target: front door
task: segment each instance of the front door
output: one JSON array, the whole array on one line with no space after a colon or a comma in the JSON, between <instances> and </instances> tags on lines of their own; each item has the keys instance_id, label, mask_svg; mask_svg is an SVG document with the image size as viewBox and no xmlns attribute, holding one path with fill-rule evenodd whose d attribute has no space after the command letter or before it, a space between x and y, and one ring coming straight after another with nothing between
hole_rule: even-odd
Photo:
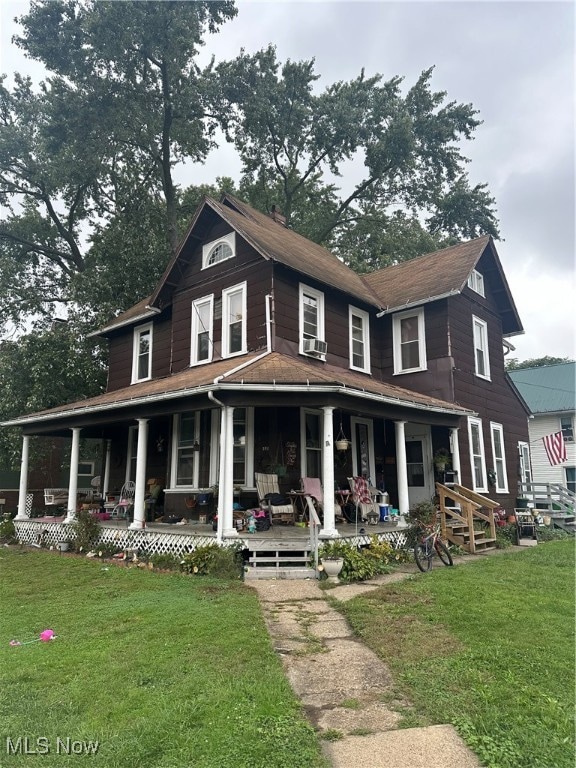
<instances>
[{"instance_id":1,"label":"front door","mask_svg":"<svg viewBox=\"0 0 576 768\"><path fill-rule=\"evenodd\" d=\"M416 504L425 501L430 501L434 493L434 482L432 467L430 431L426 427L419 425L406 425L406 453L409 501L410 509Z\"/></svg>"}]
</instances>

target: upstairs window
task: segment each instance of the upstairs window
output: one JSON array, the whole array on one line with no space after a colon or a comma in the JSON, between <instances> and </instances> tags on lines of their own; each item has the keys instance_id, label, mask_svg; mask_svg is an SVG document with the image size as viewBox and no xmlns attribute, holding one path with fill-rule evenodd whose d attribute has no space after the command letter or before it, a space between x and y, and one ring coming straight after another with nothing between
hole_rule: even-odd
<instances>
[{"instance_id":1,"label":"upstairs window","mask_svg":"<svg viewBox=\"0 0 576 768\"><path fill-rule=\"evenodd\" d=\"M203 246L202 253L202 265L203 269L214 265L220 262L235 257L235 231Z\"/></svg>"},{"instance_id":2,"label":"upstairs window","mask_svg":"<svg viewBox=\"0 0 576 768\"><path fill-rule=\"evenodd\" d=\"M315 340L324 341L324 295L320 292L301 284L300 285L299 316L300 342L300 348L299 350L301 354L316 354L307 342L311 342ZM320 354L324 355L323 347L319 345L318 349Z\"/></svg>"},{"instance_id":3,"label":"upstairs window","mask_svg":"<svg viewBox=\"0 0 576 768\"><path fill-rule=\"evenodd\" d=\"M483 275L474 268L468 278L467 284L469 288L477 293L483 297L485 297L484 280Z\"/></svg>"},{"instance_id":4,"label":"upstairs window","mask_svg":"<svg viewBox=\"0 0 576 768\"><path fill-rule=\"evenodd\" d=\"M132 383L148 380L151 376L152 348L152 324L148 324L134 329L133 346Z\"/></svg>"},{"instance_id":5,"label":"upstairs window","mask_svg":"<svg viewBox=\"0 0 576 768\"><path fill-rule=\"evenodd\" d=\"M246 352L247 347L246 332L246 282L223 291L222 296L222 357L228 357Z\"/></svg>"},{"instance_id":6,"label":"upstairs window","mask_svg":"<svg viewBox=\"0 0 576 768\"><path fill-rule=\"evenodd\" d=\"M565 442L574 442L573 425L573 420L571 416L561 416L560 419L560 423L561 429L563 436Z\"/></svg>"},{"instance_id":7,"label":"upstairs window","mask_svg":"<svg viewBox=\"0 0 576 768\"><path fill-rule=\"evenodd\" d=\"M369 322L369 317L367 313L353 307L349 307L349 334L350 368L365 372L370 372Z\"/></svg>"},{"instance_id":8,"label":"upstairs window","mask_svg":"<svg viewBox=\"0 0 576 768\"><path fill-rule=\"evenodd\" d=\"M477 376L490 380L490 370L488 350L488 342L487 323L479 318L473 316L473 332L474 344L475 372Z\"/></svg>"},{"instance_id":9,"label":"upstairs window","mask_svg":"<svg viewBox=\"0 0 576 768\"><path fill-rule=\"evenodd\" d=\"M212 358L213 309L214 303L213 296L209 296L192 302L191 341L191 365L202 363L210 362Z\"/></svg>"},{"instance_id":10,"label":"upstairs window","mask_svg":"<svg viewBox=\"0 0 576 768\"><path fill-rule=\"evenodd\" d=\"M393 336L394 374L401 374L426 370L427 365L426 354L425 332L424 309L420 309L403 312L393 315Z\"/></svg>"}]
</instances>

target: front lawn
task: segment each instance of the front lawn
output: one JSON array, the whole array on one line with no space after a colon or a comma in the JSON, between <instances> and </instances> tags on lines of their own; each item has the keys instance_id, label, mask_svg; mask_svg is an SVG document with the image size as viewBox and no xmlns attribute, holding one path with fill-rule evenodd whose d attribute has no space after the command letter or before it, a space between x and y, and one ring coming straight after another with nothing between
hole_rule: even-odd
<instances>
[{"instance_id":1,"label":"front lawn","mask_svg":"<svg viewBox=\"0 0 576 768\"><path fill-rule=\"evenodd\" d=\"M529 550L498 554L456 568L435 567L432 572L401 584L390 585L340 606L359 636L388 663L399 688L413 702L414 710L406 710L405 724L453 723L487 768L574 768L574 541L550 542Z\"/></svg>"},{"instance_id":2,"label":"front lawn","mask_svg":"<svg viewBox=\"0 0 576 768\"><path fill-rule=\"evenodd\" d=\"M175 574L162 574L41 551L0 550L0 719L2 723L0 765L29 764L37 750L39 764L58 767L70 763L65 750L82 750L84 742L99 742L96 753L88 758L91 765L112 768L222 768L230 766L257 768L288 768L324 765L314 731L306 722L268 639L256 595L241 583ZM10 647L10 640L31 641L48 627L56 632L57 640ZM75 752L72 765L82 759Z\"/></svg>"}]
</instances>

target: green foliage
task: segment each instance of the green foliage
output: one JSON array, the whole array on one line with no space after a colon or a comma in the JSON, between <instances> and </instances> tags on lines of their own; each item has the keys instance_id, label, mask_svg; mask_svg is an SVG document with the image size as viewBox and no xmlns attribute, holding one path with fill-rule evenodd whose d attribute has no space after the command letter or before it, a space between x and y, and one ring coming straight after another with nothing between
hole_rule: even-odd
<instances>
[{"instance_id":1,"label":"green foliage","mask_svg":"<svg viewBox=\"0 0 576 768\"><path fill-rule=\"evenodd\" d=\"M243 577L244 569L239 546L222 547L214 543L197 547L194 551L183 556L181 560L181 567L184 572L194 575L208 575L219 578L230 579L238 579Z\"/></svg>"},{"instance_id":2,"label":"green foliage","mask_svg":"<svg viewBox=\"0 0 576 768\"><path fill-rule=\"evenodd\" d=\"M432 502L424 501L416 504L411 508L409 513L410 519L417 526L430 526L436 521L438 513L437 506Z\"/></svg>"},{"instance_id":3,"label":"green foliage","mask_svg":"<svg viewBox=\"0 0 576 768\"><path fill-rule=\"evenodd\" d=\"M100 523L97 517L92 514L90 510L81 509L76 512L75 519L70 525L73 538L72 542L75 550L79 552L87 552L92 550L98 539L100 534Z\"/></svg>"},{"instance_id":4,"label":"green foliage","mask_svg":"<svg viewBox=\"0 0 576 768\"><path fill-rule=\"evenodd\" d=\"M0 520L0 543L5 544L11 544L17 542L15 527L13 521L10 517L5 517Z\"/></svg>"},{"instance_id":5,"label":"green foliage","mask_svg":"<svg viewBox=\"0 0 576 768\"><path fill-rule=\"evenodd\" d=\"M537 526L536 532L538 541L543 543L548 542L574 538L574 534L564 530L553 527L541 526Z\"/></svg>"},{"instance_id":6,"label":"green foliage","mask_svg":"<svg viewBox=\"0 0 576 768\"><path fill-rule=\"evenodd\" d=\"M508 525L496 527L496 542L495 546L499 549L506 549L517 543L517 529L515 524L506 524Z\"/></svg>"},{"instance_id":7,"label":"green foliage","mask_svg":"<svg viewBox=\"0 0 576 768\"><path fill-rule=\"evenodd\" d=\"M182 558L178 556L168 553L158 554L151 555L148 559L155 569L162 570L180 570L182 566Z\"/></svg>"},{"instance_id":8,"label":"green foliage","mask_svg":"<svg viewBox=\"0 0 576 768\"><path fill-rule=\"evenodd\" d=\"M505 364L506 370L516 370L528 368L542 367L552 365L574 362L573 358L563 357L564 358L549 356L545 356L540 358L528 359L524 361L520 361L516 358L506 358Z\"/></svg>"},{"instance_id":9,"label":"green foliage","mask_svg":"<svg viewBox=\"0 0 576 768\"><path fill-rule=\"evenodd\" d=\"M408 557L404 550L396 550L387 542L378 540L378 536L371 536L370 546L359 548L346 542L334 541L326 542L321 545L318 552L320 558L342 557L344 561L343 567L339 577L342 582L352 582L366 580L379 574L388 573L392 565L407 561Z\"/></svg>"}]
</instances>

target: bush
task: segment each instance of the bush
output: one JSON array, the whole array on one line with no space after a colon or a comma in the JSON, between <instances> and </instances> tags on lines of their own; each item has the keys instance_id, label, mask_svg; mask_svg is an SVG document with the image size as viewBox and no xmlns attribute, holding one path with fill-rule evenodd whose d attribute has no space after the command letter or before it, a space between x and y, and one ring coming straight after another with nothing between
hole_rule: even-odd
<instances>
[{"instance_id":1,"label":"bush","mask_svg":"<svg viewBox=\"0 0 576 768\"><path fill-rule=\"evenodd\" d=\"M79 552L86 552L92 550L98 539L100 534L100 522L89 510L81 509L76 513L76 517L70 526L73 537L73 545L75 550Z\"/></svg>"},{"instance_id":2,"label":"bush","mask_svg":"<svg viewBox=\"0 0 576 768\"><path fill-rule=\"evenodd\" d=\"M495 545L497 549L503 549L508 548L517 543L517 533L515 524L507 524L507 525L496 528L496 541Z\"/></svg>"},{"instance_id":3,"label":"bush","mask_svg":"<svg viewBox=\"0 0 576 768\"><path fill-rule=\"evenodd\" d=\"M17 542L15 527L12 518L6 518L0 521L0 543L11 544Z\"/></svg>"},{"instance_id":4,"label":"bush","mask_svg":"<svg viewBox=\"0 0 576 768\"><path fill-rule=\"evenodd\" d=\"M567 539L573 537L573 534L564 530L552 527L537 527L537 538L539 542L544 542Z\"/></svg>"},{"instance_id":5,"label":"bush","mask_svg":"<svg viewBox=\"0 0 576 768\"><path fill-rule=\"evenodd\" d=\"M390 565L406 561L410 558L404 550L396 550L387 541L379 541L376 536L372 536L369 545L359 549L355 545L339 541L325 542L319 549L319 558L342 557L344 562L340 577L341 582L351 582L367 580L377 575L390 572Z\"/></svg>"},{"instance_id":6,"label":"bush","mask_svg":"<svg viewBox=\"0 0 576 768\"><path fill-rule=\"evenodd\" d=\"M178 570L181 568L182 558L178 556L168 553L163 554L157 554L151 555L148 561L153 565L154 569L163 570Z\"/></svg>"},{"instance_id":7,"label":"bush","mask_svg":"<svg viewBox=\"0 0 576 768\"><path fill-rule=\"evenodd\" d=\"M224 579L238 579L243 577L244 569L241 544L228 547L222 547L214 543L198 547L193 551L183 556L180 562L183 571L195 575L207 575Z\"/></svg>"}]
</instances>

